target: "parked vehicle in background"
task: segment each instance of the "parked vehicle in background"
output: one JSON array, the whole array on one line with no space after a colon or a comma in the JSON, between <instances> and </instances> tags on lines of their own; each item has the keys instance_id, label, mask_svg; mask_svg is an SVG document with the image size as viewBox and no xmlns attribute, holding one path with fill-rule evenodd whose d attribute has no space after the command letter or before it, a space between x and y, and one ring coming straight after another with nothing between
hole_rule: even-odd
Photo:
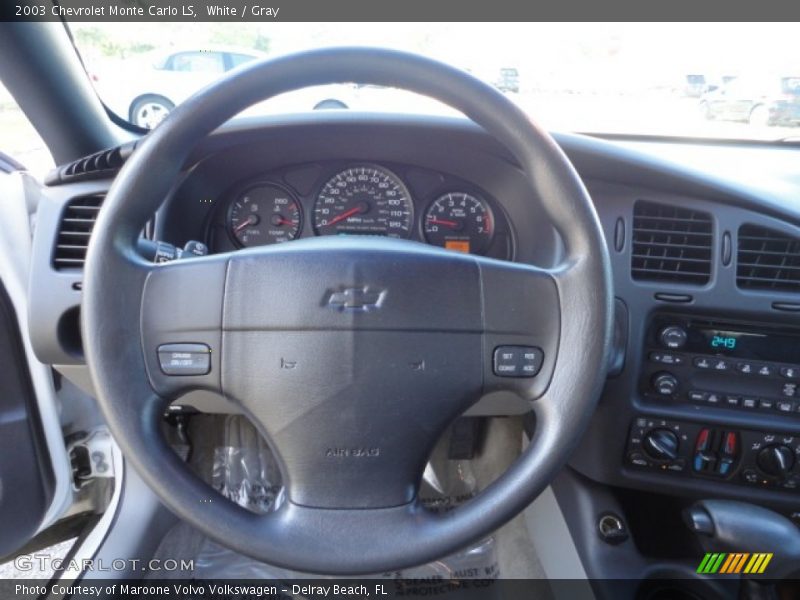
<instances>
[{"instance_id":1,"label":"parked vehicle in background","mask_svg":"<svg viewBox=\"0 0 800 600\"><path fill-rule=\"evenodd\" d=\"M719 76L696 74L685 75L686 84L685 82L684 95L693 98L700 98L706 93L714 91L736 79L736 75L725 75Z\"/></svg>"},{"instance_id":2,"label":"parked vehicle in background","mask_svg":"<svg viewBox=\"0 0 800 600\"><path fill-rule=\"evenodd\" d=\"M211 46L206 48L186 47L152 52L123 61L109 61L91 68L94 85L111 110L142 129L151 129L156 126L179 104L198 90L214 81L226 72L252 61L265 58L267 54L252 49L227 46ZM299 110L347 108L349 104L343 92L344 86L330 86L336 88L332 95L320 91L312 92L307 91L300 97L295 97L289 106L281 106L283 110Z\"/></svg>"},{"instance_id":3,"label":"parked vehicle in background","mask_svg":"<svg viewBox=\"0 0 800 600\"><path fill-rule=\"evenodd\" d=\"M734 121L743 121L757 126L772 125L800 125L800 76L743 76L735 79L715 90L705 93L700 99L700 110L705 118Z\"/></svg>"},{"instance_id":4,"label":"parked vehicle in background","mask_svg":"<svg viewBox=\"0 0 800 600\"><path fill-rule=\"evenodd\" d=\"M700 74L690 74L686 76L685 93L687 97L691 97L698 98L708 91L708 85L705 76Z\"/></svg>"},{"instance_id":5,"label":"parked vehicle in background","mask_svg":"<svg viewBox=\"0 0 800 600\"><path fill-rule=\"evenodd\" d=\"M511 67L504 67L499 69L499 78L496 80L495 85L500 91L518 93L520 89L519 86L519 73L517 68Z\"/></svg>"}]
</instances>

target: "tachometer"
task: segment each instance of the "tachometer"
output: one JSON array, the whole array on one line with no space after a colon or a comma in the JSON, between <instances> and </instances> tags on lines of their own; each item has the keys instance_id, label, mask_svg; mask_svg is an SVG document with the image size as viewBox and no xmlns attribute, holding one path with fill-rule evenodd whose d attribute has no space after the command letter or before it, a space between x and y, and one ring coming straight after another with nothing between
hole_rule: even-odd
<instances>
[{"instance_id":1,"label":"tachometer","mask_svg":"<svg viewBox=\"0 0 800 600\"><path fill-rule=\"evenodd\" d=\"M426 212L423 226L425 237L429 243L449 249L468 253L483 254L491 241L494 229L494 221L491 209L486 201L468 193L454 192L440 196L432 203Z\"/></svg>"},{"instance_id":2,"label":"tachometer","mask_svg":"<svg viewBox=\"0 0 800 600\"><path fill-rule=\"evenodd\" d=\"M292 193L280 186L272 183L259 183L240 194L232 204L229 210L228 228L232 236L240 245L245 247L271 244L295 239L300 233L302 222L302 214L299 202Z\"/></svg>"},{"instance_id":3,"label":"tachometer","mask_svg":"<svg viewBox=\"0 0 800 600\"><path fill-rule=\"evenodd\" d=\"M410 234L413 220L413 207L410 195L406 187L395 174L384 168L372 165L352 166L335 175L324 185L317 198L314 211L314 228L318 235L354 234L379 235L406 239Z\"/></svg>"}]
</instances>

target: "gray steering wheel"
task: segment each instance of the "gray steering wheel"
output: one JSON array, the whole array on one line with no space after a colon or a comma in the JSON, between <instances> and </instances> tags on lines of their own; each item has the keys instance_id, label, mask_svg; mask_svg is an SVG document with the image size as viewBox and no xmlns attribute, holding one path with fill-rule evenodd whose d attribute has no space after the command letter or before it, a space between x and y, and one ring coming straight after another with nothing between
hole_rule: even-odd
<instances>
[{"instance_id":1,"label":"gray steering wheel","mask_svg":"<svg viewBox=\"0 0 800 600\"><path fill-rule=\"evenodd\" d=\"M576 172L554 141L501 93L465 73L421 56L387 50L343 48L306 52L256 64L240 70L202 90L181 105L145 139L117 176L100 211L86 260L82 318L86 357L107 422L125 456L169 509L218 542L261 561L302 571L346 575L397 569L437 559L487 535L524 509L556 475L587 426L605 378L611 331L612 293L608 252L596 212ZM246 107L274 95L307 86L350 81L403 88L433 97L463 112L508 148L529 180L534 194L565 244L564 260L556 268L546 269L446 251L414 242L375 238L323 237L159 265L149 264L136 253L136 241L143 227L167 195L191 150L210 132ZM213 390L237 405L261 431L277 455L289 499L274 513L257 515L223 498L188 470L159 432L167 403L191 389ZM443 515L423 509L416 494L430 450L448 425L486 392L509 389L529 401L538 421L533 438L520 458L479 496ZM492 368L495 352L505 346L526 354L529 364L524 377L508 377ZM187 375L165 375L158 358L177 349L189 358Z\"/></svg>"}]
</instances>

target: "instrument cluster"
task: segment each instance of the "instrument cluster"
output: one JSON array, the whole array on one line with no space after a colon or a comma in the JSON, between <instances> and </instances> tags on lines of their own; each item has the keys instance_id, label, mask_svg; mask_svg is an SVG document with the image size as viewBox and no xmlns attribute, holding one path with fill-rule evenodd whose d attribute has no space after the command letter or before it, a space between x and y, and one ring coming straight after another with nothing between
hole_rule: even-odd
<instances>
[{"instance_id":1,"label":"instrument cluster","mask_svg":"<svg viewBox=\"0 0 800 600\"><path fill-rule=\"evenodd\" d=\"M301 237L335 235L368 235L417 240L454 251L484 255L509 260L513 258L513 237L505 215L494 198L470 183L448 175L414 167L355 162L332 164L301 165L252 179L237 185L223 194L209 228L208 243L213 250L219 252L240 248L289 242Z\"/></svg>"}]
</instances>

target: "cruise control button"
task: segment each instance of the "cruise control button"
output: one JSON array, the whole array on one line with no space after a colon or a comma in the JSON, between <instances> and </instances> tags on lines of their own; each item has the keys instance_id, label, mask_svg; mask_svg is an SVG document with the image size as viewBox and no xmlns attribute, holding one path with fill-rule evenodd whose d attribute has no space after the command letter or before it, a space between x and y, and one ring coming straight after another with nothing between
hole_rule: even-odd
<instances>
[{"instance_id":1,"label":"cruise control button","mask_svg":"<svg viewBox=\"0 0 800 600\"><path fill-rule=\"evenodd\" d=\"M544 354L541 348L521 346L500 346L494 349L493 364L493 370L495 375L502 377L532 377L538 374L543 362Z\"/></svg>"},{"instance_id":2,"label":"cruise control button","mask_svg":"<svg viewBox=\"0 0 800 600\"><path fill-rule=\"evenodd\" d=\"M495 375L503 377L514 377L519 376L520 370L519 360L520 356L519 348L514 346L502 346L495 348L493 360L493 370Z\"/></svg>"},{"instance_id":3,"label":"cruise control button","mask_svg":"<svg viewBox=\"0 0 800 600\"><path fill-rule=\"evenodd\" d=\"M208 345L201 344L177 343L175 344L167 344L159 346L157 351L160 368L165 375L176 376L204 375L210 373L211 361L211 351Z\"/></svg>"},{"instance_id":4,"label":"cruise control button","mask_svg":"<svg viewBox=\"0 0 800 600\"><path fill-rule=\"evenodd\" d=\"M520 363L522 376L527 377L532 377L538 374L543 362L543 352L541 349L533 347L523 347L521 350L521 358Z\"/></svg>"}]
</instances>

